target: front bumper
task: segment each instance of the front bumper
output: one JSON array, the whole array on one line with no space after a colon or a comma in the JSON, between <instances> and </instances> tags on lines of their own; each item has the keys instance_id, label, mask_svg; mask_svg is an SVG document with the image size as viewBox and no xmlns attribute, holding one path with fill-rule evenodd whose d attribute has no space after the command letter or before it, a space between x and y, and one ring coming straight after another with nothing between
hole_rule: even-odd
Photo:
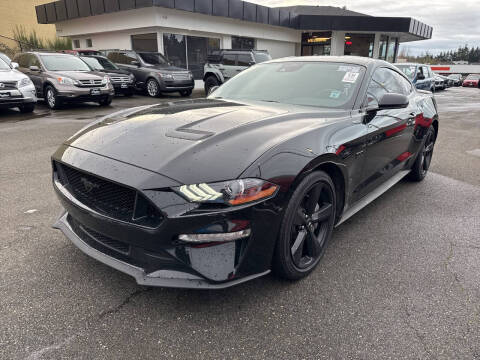
<instances>
[{"instance_id":1,"label":"front bumper","mask_svg":"<svg viewBox=\"0 0 480 360\"><path fill-rule=\"evenodd\" d=\"M155 173L74 148L62 146L53 157L54 161L77 169L83 173L106 179L114 177L116 183L135 191L150 201L161 213L161 221L150 227L139 225L98 212L95 208L73 196L67 185L62 185L57 176L58 168L54 173L54 189L65 211L55 225L76 245L84 252L102 262L134 277L139 284L155 286L214 289L225 288L267 274L270 270L281 217L281 207L275 202L276 198L249 206L207 211L169 191L140 189L167 189L179 183ZM190 244L179 240L179 234L225 233L237 231L232 226L243 222L251 231L251 235L236 241L212 244Z\"/></svg>"},{"instance_id":2,"label":"front bumper","mask_svg":"<svg viewBox=\"0 0 480 360\"><path fill-rule=\"evenodd\" d=\"M168 81L162 80L160 84L160 91L163 92L169 92L188 91L193 90L195 85L194 84L194 80L192 79L193 80L181 81L172 80L174 81Z\"/></svg>"},{"instance_id":3,"label":"front bumper","mask_svg":"<svg viewBox=\"0 0 480 360\"><path fill-rule=\"evenodd\" d=\"M108 255L94 248L81 239L74 231L68 221L68 213L64 211L53 227L62 231L67 238L84 253L89 256L117 270L127 274L135 278L136 282L140 285L160 287L203 289L221 289L230 287L268 274L270 270L224 283L217 284L211 283L200 277L184 272L172 270L160 270L147 274L144 269Z\"/></svg>"},{"instance_id":4,"label":"front bumper","mask_svg":"<svg viewBox=\"0 0 480 360\"><path fill-rule=\"evenodd\" d=\"M114 90L115 94L123 94L130 93L134 92L134 84L132 83L113 83Z\"/></svg>"},{"instance_id":5,"label":"front bumper","mask_svg":"<svg viewBox=\"0 0 480 360\"><path fill-rule=\"evenodd\" d=\"M113 97L115 93L113 86L109 85L104 87L87 87L67 86L63 86L57 85L57 95L62 101L69 102L96 102L104 98L109 97Z\"/></svg>"},{"instance_id":6,"label":"front bumper","mask_svg":"<svg viewBox=\"0 0 480 360\"><path fill-rule=\"evenodd\" d=\"M28 86L17 89L4 90L0 91L0 108L8 108L20 106L26 104L37 103L36 91L33 85L32 86Z\"/></svg>"}]
</instances>

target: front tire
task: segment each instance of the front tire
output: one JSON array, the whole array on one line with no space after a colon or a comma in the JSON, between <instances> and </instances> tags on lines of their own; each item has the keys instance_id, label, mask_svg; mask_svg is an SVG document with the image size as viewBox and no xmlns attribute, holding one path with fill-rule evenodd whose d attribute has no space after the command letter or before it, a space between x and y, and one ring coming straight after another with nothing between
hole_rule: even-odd
<instances>
[{"instance_id":1,"label":"front tire","mask_svg":"<svg viewBox=\"0 0 480 360\"><path fill-rule=\"evenodd\" d=\"M211 75L206 78L204 83L205 95L208 96L210 92L211 89L216 86L217 86L221 85L216 76L212 75Z\"/></svg>"},{"instance_id":2,"label":"front tire","mask_svg":"<svg viewBox=\"0 0 480 360\"><path fill-rule=\"evenodd\" d=\"M160 88L159 84L156 79L151 78L147 81L146 86L147 94L151 97L159 97L160 95Z\"/></svg>"},{"instance_id":3,"label":"front tire","mask_svg":"<svg viewBox=\"0 0 480 360\"><path fill-rule=\"evenodd\" d=\"M282 221L274 257L274 270L280 277L290 280L298 280L310 274L318 264L323 256L334 227L336 208L336 196L335 187L330 177L324 171L318 171L307 176L296 188L288 204Z\"/></svg>"},{"instance_id":4,"label":"front tire","mask_svg":"<svg viewBox=\"0 0 480 360\"><path fill-rule=\"evenodd\" d=\"M430 166L433 154L436 136L434 127L430 126L426 135L424 144L421 149L414 164L413 163L412 169L409 175L410 180L418 182L423 181L427 174Z\"/></svg>"},{"instance_id":5,"label":"front tire","mask_svg":"<svg viewBox=\"0 0 480 360\"><path fill-rule=\"evenodd\" d=\"M55 110L60 108L62 104L60 99L58 98L56 90L50 85L48 85L45 89L45 100L47 104L47 105L50 109Z\"/></svg>"}]
</instances>

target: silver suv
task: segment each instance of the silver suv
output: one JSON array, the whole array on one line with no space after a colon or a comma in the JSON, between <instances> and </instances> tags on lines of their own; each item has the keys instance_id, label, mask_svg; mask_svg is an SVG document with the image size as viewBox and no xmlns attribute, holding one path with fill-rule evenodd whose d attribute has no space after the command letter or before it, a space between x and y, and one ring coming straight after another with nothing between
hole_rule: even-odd
<instances>
[{"instance_id":1,"label":"silver suv","mask_svg":"<svg viewBox=\"0 0 480 360\"><path fill-rule=\"evenodd\" d=\"M204 67L204 83L206 96L208 95L212 88L220 85L232 78L242 71L255 64L271 60L271 57L267 51L259 50L236 50L225 49L221 50L215 50L208 56L207 61Z\"/></svg>"},{"instance_id":2,"label":"silver suv","mask_svg":"<svg viewBox=\"0 0 480 360\"><path fill-rule=\"evenodd\" d=\"M8 64L4 61L0 59L0 108L11 108L18 107L22 113L28 113L34 110L37 99L34 85L28 77L15 69L19 65L15 63Z\"/></svg>"}]
</instances>

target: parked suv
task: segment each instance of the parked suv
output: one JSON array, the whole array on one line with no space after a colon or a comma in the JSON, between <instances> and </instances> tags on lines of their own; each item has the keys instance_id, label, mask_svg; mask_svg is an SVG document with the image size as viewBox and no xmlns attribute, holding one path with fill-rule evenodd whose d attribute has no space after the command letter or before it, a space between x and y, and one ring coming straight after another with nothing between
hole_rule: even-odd
<instances>
[{"instance_id":1,"label":"parked suv","mask_svg":"<svg viewBox=\"0 0 480 360\"><path fill-rule=\"evenodd\" d=\"M128 70L121 69L107 58L103 56L97 55L90 56L79 56L93 70L109 77L116 94L123 94L126 96L132 96L134 92L135 79L134 75L127 71Z\"/></svg>"},{"instance_id":2,"label":"parked suv","mask_svg":"<svg viewBox=\"0 0 480 360\"><path fill-rule=\"evenodd\" d=\"M394 65L398 68L410 79L417 89L425 90L433 92L435 91L435 75L431 69L428 65L412 63L398 63Z\"/></svg>"},{"instance_id":3,"label":"parked suv","mask_svg":"<svg viewBox=\"0 0 480 360\"><path fill-rule=\"evenodd\" d=\"M463 80L463 78L461 74L452 74L447 77L453 81L453 85L459 87L457 86L462 86Z\"/></svg>"},{"instance_id":4,"label":"parked suv","mask_svg":"<svg viewBox=\"0 0 480 360\"><path fill-rule=\"evenodd\" d=\"M100 105L105 106L110 104L114 95L114 90L108 77L91 70L86 63L76 56L68 54L41 52L29 52L19 54L15 57L15 61L19 63L19 70L28 75L34 84L39 97L43 97L49 108L56 109L66 102L98 102Z\"/></svg>"},{"instance_id":5,"label":"parked suv","mask_svg":"<svg viewBox=\"0 0 480 360\"><path fill-rule=\"evenodd\" d=\"M255 64L271 60L271 57L267 51L259 50L236 50L225 49L221 50L215 50L208 56L207 61L204 67L204 79L205 92L207 96L212 88L220 85L232 78L239 73L249 67Z\"/></svg>"},{"instance_id":6,"label":"parked suv","mask_svg":"<svg viewBox=\"0 0 480 360\"><path fill-rule=\"evenodd\" d=\"M24 113L32 112L34 109L37 101L35 88L31 80L27 76L16 70L17 64L13 63L8 64L4 61L0 59L0 108L11 108L18 107L21 112Z\"/></svg>"},{"instance_id":7,"label":"parked suv","mask_svg":"<svg viewBox=\"0 0 480 360\"><path fill-rule=\"evenodd\" d=\"M194 86L194 81L193 74L188 70L171 65L167 58L160 53L156 52L138 52L130 50L103 50L103 53L107 55L108 59L115 63L121 68L130 72L135 76L136 82L136 87L147 91L148 95L152 97L157 97L164 93L179 92L182 97L191 96Z\"/></svg>"}]
</instances>

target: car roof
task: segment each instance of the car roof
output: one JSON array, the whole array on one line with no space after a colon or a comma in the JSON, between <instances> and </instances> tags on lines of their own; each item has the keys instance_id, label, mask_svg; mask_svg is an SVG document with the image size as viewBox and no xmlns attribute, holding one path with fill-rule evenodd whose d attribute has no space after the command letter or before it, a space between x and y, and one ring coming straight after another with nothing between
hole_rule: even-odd
<instances>
[{"instance_id":1,"label":"car roof","mask_svg":"<svg viewBox=\"0 0 480 360\"><path fill-rule=\"evenodd\" d=\"M25 52L27 53L39 55L46 56L52 56L56 55L57 56L76 57L75 55L68 53L49 52L43 51L31 51L29 52Z\"/></svg>"},{"instance_id":2,"label":"car roof","mask_svg":"<svg viewBox=\"0 0 480 360\"><path fill-rule=\"evenodd\" d=\"M430 65L418 63L395 63L392 65L399 66L403 66L401 65L410 66L430 66Z\"/></svg>"},{"instance_id":3,"label":"car roof","mask_svg":"<svg viewBox=\"0 0 480 360\"><path fill-rule=\"evenodd\" d=\"M368 66L374 64L382 64L390 66L393 65L385 61L371 58L355 56L303 56L299 57L288 57L271 60L265 63L286 62L290 62L294 61L299 62L332 62L345 63L359 65L364 66Z\"/></svg>"}]
</instances>

